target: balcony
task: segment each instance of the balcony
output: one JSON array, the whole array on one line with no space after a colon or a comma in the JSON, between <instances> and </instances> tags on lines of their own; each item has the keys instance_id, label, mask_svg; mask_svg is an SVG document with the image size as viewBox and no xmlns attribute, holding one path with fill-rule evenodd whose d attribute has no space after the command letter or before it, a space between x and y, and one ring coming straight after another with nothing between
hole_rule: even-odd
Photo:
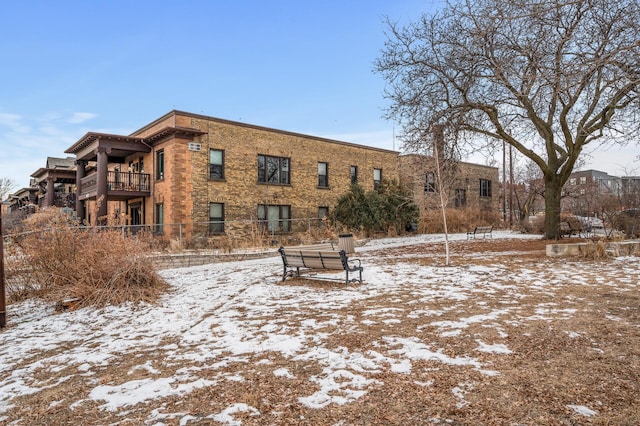
<instances>
[{"instance_id":1,"label":"balcony","mask_svg":"<svg viewBox=\"0 0 640 426\"><path fill-rule=\"evenodd\" d=\"M63 208L65 207L70 208L75 208L75 194L73 193L55 192L53 202L53 206ZM43 195L38 198L38 205L40 208L47 207L47 202L46 195Z\"/></svg>"},{"instance_id":2,"label":"balcony","mask_svg":"<svg viewBox=\"0 0 640 426\"><path fill-rule=\"evenodd\" d=\"M150 174L110 171L107 174L107 196L108 200L125 200L133 198L144 197L150 196ZM81 190L79 196L81 200L97 197L97 173L94 173L81 179Z\"/></svg>"}]
</instances>

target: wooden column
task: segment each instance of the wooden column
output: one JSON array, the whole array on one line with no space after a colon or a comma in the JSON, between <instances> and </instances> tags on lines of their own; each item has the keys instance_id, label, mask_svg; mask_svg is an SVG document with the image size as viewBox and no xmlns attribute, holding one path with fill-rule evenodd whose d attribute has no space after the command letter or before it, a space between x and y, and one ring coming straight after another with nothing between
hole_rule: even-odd
<instances>
[{"instance_id":1,"label":"wooden column","mask_svg":"<svg viewBox=\"0 0 640 426\"><path fill-rule=\"evenodd\" d=\"M81 181L86 175L86 170L87 160L77 160L76 163L76 214L80 221L84 221L86 219L85 214L85 205L83 200L81 200L80 195L82 191L82 185Z\"/></svg>"},{"instance_id":2,"label":"wooden column","mask_svg":"<svg viewBox=\"0 0 640 426\"><path fill-rule=\"evenodd\" d=\"M50 207L54 205L55 203L55 197L54 178L52 177L47 177L47 184L46 191L45 206L43 207Z\"/></svg>"},{"instance_id":3,"label":"wooden column","mask_svg":"<svg viewBox=\"0 0 640 426\"><path fill-rule=\"evenodd\" d=\"M108 172L108 153L106 148L101 147L97 149L97 190L96 194L97 208L97 214L96 221L101 224L106 224L106 217L108 213L107 204L107 198L108 184L107 180Z\"/></svg>"}]
</instances>

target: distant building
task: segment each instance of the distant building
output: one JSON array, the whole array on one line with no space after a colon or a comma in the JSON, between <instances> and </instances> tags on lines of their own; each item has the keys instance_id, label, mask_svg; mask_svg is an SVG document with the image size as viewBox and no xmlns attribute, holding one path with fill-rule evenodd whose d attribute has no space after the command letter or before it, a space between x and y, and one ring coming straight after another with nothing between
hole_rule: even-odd
<instances>
[{"instance_id":1,"label":"distant building","mask_svg":"<svg viewBox=\"0 0 640 426\"><path fill-rule=\"evenodd\" d=\"M563 188L562 192L561 207L563 212L568 212L580 216L599 216L599 212L606 206L607 209L611 209L613 205L621 205L625 194L625 188L630 188L629 180L625 186L625 178L613 176L605 172L594 170L586 170L572 173Z\"/></svg>"},{"instance_id":2,"label":"distant building","mask_svg":"<svg viewBox=\"0 0 640 426\"><path fill-rule=\"evenodd\" d=\"M499 212L499 177L498 168L465 162L456 162L454 172L445 172L448 180L442 184L447 192L448 207L476 209L483 211ZM414 154L400 155L401 183L413 193L414 200L422 213L428 210L440 208L440 198L438 191L436 165L433 157Z\"/></svg>"}]
</instances>

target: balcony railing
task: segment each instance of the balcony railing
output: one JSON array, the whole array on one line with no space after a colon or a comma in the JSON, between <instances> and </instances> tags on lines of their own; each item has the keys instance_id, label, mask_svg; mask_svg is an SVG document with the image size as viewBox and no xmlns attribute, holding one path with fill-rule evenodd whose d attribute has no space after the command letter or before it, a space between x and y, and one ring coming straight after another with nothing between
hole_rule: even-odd
<instances>
[{"instance_id":1,"label":"balcony railing","mask_svg":"<svg viewBox=\"0 0 640 426\"><path fill-rule=\"evenodd\" d=\"M107 174L107 194L113 194L116 192L120 194L132 193L131 196L140 196L140 193L150 193L150 174L109 171ZM97 195L97 173L94 173L81 179L81 194L83 199Z\"/></svg>"},{"instance_id":2,"label":"balcony railing","mask_svg":"<svg viewBox=\"0 0 640 426\"><path fill-rule=\"evenodd\" d=\"M108 191L120 191L143 192L150 192L150 174L109 171L107 178Z\"/></svg>"}]
</instances>

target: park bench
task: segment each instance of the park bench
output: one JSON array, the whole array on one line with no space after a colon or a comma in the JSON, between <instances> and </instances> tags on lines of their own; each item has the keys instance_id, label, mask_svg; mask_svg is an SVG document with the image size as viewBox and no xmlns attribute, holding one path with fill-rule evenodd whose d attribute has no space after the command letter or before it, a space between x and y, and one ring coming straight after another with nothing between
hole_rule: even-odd
<instances>
[{"instance_id":1,"label":"park bench","mask_svg":"<svg viewBox=\"0 0 640 426\"><path fill-rule=\"evenodd\" d=\"M473 238L474 240L477 236L482 235L484 239L488 235L492 238L492 234L493 226L476 226L472 231L468 231L467 234L467 239Z\"/></svg>"},{"instance_id":2,"label":"park bench","mask_svg":"<svg viewBox=\"0 0 640 426\"><path fill-rule=\"evenodd\" d=\"M559 230L558 234L560 238L567 236L571 237L572 235L576 235L580 237L583 232L583 231L582 227L580 227L572 226L570 222L566 221L563 221L559 223Z\"/></svg>"},{"instance_id":3,"label":"park bench","mask_svg":"<svg viewBox=\"0 0 640 426\"><path fill-rule=\"evenodd\" d=\"M359 259L349 259L344 250L337 251L325 250L314 250L290 248L280 247L278 251L282 257L284 268L282 282L288 277L300 277L300 269L303 268L309 271L327 270L331 270L335 271L342 270L346 273L345 283L353 282L357 281L362 284L362 274L363 268ZM355 272L359 272L359 278L350 280L349 274Z\"/></svg>"}]
</instances>

